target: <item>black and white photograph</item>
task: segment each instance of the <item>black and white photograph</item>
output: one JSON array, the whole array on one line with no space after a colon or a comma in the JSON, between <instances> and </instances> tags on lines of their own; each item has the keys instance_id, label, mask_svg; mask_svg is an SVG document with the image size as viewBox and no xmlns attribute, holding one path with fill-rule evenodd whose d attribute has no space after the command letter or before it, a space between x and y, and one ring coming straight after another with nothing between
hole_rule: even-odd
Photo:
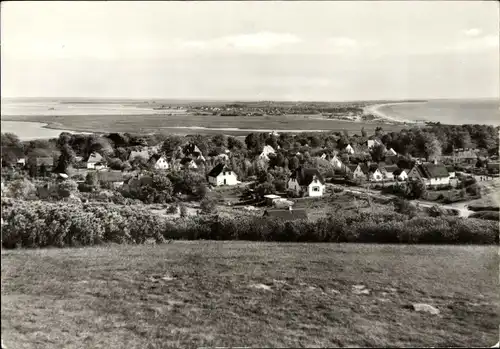
<instances>
[{"instance_id":1,"label":"black and white photograph","mask_svg":"<svg viewBox=\"0 0 500 349\"><path fill-rule=\"evenodd\" d=\"M494 1L5 1L1 3L1 349L323 348L499 347L500 327L500 159L500 2Z\"/></svg>"}]
</instances>

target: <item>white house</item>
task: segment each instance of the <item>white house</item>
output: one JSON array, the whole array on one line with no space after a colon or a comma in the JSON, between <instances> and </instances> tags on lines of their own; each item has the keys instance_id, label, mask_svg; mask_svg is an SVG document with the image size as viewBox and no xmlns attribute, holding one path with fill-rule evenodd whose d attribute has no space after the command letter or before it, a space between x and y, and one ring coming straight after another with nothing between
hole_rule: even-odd
<instances>
[{"instance_id":1,"label":"white house","mask_svg":"<svg viewBox=\"0 0 500 349\"><path fill-rule=\"evenodd\" d=\"M371 168L369 171L369 181L379 182L380 181L384 180L384 176L382 172L381 172L379 168Z\"/></svg>"},{"instance_id":2,"label":"white house","mask_svg":"<svg viewBox=\"0 0 500 349\"><path fill-rule=\"evenodd\" d=\"M275 154L275 151L273 147L269 145L265 145L262 152L259 156L259 158L268 161L269 159L269 155L271 154Z\"/></svg>"},{"instance_id":3,"label":"white house","mask_svg":"<svg viewBox=\"0 0 500 349\"><path fill-rule=\"evenodd\" d=\"M357 165L348 165L347 167L351 173L354 180L367 180L368 178L368 167L364 164L359 164Z\"/></svg>"},{"instance_id":4,"label":"white house","mask_svg":"<svg viewBox=\"0 0 500 349\"><path fill-rule=\"evenodd\" d=\"M380 168L380 172L382 173L385 180L394 180L395 177L394 172L399 169L397 165L389 165Z\"/></svg>"},{"instance_id":5,"label":"white house","mask_svg":"<svg viewBox=\"0 0 500 349\"><path fill-rule=\"evenodd\" d=\"M17 165L23 167L26 165L26 158L21 158L17 159Z\"/></svg>"},{"instance_id":6,"label":"white house","mask_svg":"<svg viewBox=\"0 0 500 349\"><path fill-rule=\"evenodd\" d=\"M324 160L327 158L327 154L325 153L323 153L320 158Z\"/></svg>"},{"instance_id":7,"label":"white house","mask_svg":"<svg viewBox=\"0 0 500 349\"><path fill-rule=\"evenodd\" d=\"M346 151L350 154L351 154L351 155L355 153L355 152L353 148L349 143L344 149Z\"/></svg>"},{"instance_id":8,"label":"white house","mask_svg":"<svg viewBox=\"0 0 500 349\"><path fill-rule=\"evenodd\" d=\"M208 176L208 180L209 184L216 186L227 185L234 185L238 184L237 176L229 167L224 164L218 164L209 172Z\"/></svg>"},{"instance_id":9,"label":"white house","mask_svg":"<svg viewBox=\"0 0 500 349\"><path fill-rule=\"evenodd\" d=\"M344 164L343 163L337 156L338 155L334 155L330 161L330 162L334 168L336 170L344 168Z\"/></svg>"},{"instance_id":10,"label":"white house","mask_svg":"<svg viewBox=\"0 0 500 349\"><path fill-rule=\"evenodd\" d=\"M377 139L370 139L367 141L367 145L369 149L375 146L375 145L379 145L383 143Z\"/></svg>"},{"instance_id":11,"label":"white house","mask_svg":"<svg viewBox=\"0 0 500 349\"><path fill-rule=\"evenodd\" d=\"M313 197L318 197L323 196L325 189L325 182L323 178L317 169L306 169L299 167L292 173L287 184L287 189L293 191L297 195L301 195Z\"/></svg>"},{"instance_id":12,"label":"white house","mask_svg":"<svg viewBox=\"0 0 500 349\"><path fill-rule=\"evenodd\" d=\"M447 169L444 165L440 164L424 163L426 164L417 164L412 168L408 174L408 178L413 179L418 179L423 181L427 186L448 185L450 184L450 177L449 173Z\"/></svg>"},{"instance_id":13,"label":"white house","mask_svg":"<svg viewBox=\"0 0 500 349\"><path fill-rule=\"evenodd\" d=\"M87 169L94 169L98 170L107 168L107 167L103 158L101 154L94 152L89 157L86 162L87 164Z\"/></svg>"},{"instance_id":14,"label":"white house","mask_svg":"<svg viewBox=\"0 0 500 349\"><path fill-rule=\"evenodd\" d=\"M169 163L166 157L162 155L156 154L154 154L149 160L153 167L158 170L165 170L169 168Z\"/></svg>"},{"instance_id":15,"label":"white house","mask_svg":"<svg viewBox=\"0 0 500 349\"><path fill-rule=\"evenodd\" d=\"M403 169L399 169L399 168L393 172L394 179L397 180L401 181L405 181L408 179L408 175L407 172Z\"/></svg>"}]
</instances>

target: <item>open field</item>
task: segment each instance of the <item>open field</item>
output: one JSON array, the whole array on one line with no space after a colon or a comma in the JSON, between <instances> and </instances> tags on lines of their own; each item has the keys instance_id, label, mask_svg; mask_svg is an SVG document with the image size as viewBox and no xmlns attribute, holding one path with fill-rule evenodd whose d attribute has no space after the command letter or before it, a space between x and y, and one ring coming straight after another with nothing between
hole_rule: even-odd
<instances>
[{"instance_id":1,"label":"open field","mask_svg":"<svg viewBox=\"0 0 500 349\"><path fill-rule=\"evenodd\" d=\"M249 134L253 129L274 130L293 130L298 131L317 130L346 131L359 133L363 126L367 132L373 132L377 126L382 126L387 132L402 130L403 125L391 125L383 123L367 123L315 118L301 115L265 116L209 116L188 114L170 115L155 114L151 115L90 115L86 116L76 115L46 116L2 116L3 121L28 121L48 123L51 128L67 129L76 131L97 132L109 132L156 133L160 132L182 134L210 134L223 133L235 136Z\"/></svg>"},{"instance_id":2,"label":"open field","mask_svg":"<svg viewBox=\"0 0 500 349\"><path fill-rule=\"evenodd\" d=\"M424 347L429 346L490 346L498 341L499 307L497 246L408 246L348 244L310 244L227 242L178 242L164 245L116 246L94 248L2 251L2 338L7 348L171 348L209 346L305 347L374 346ZM416 312L406 307L413 303L427 303L440 309L439 315ZM357 294L355 285L365 285L368 294Z\"/></svg>"}]
</instances>

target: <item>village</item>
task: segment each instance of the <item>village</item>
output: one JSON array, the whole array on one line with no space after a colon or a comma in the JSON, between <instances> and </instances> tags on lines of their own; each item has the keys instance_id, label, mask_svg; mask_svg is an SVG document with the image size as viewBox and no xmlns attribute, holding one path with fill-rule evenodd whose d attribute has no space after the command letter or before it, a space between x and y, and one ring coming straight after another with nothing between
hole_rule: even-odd
<instances>
[{"instance_id":1,"label":"village","mask_svg":"<svg viewBox=\"0 0 500 349\"><path fill-rule=\"evenodd\" d=\"M164 204L164 209L157 207L151 209L164 214L198 214L204 202L210 201L205 213L224 212L237 216L242 210L247 214L268 216L288 220L309 219L322 216L316 208L341 192L350 197L359 197L372 203L370 197L389 200L398 197L419 202L425 207L450 205L456 202L466 202L481 198L481 189L478 183L487 183L498 177L499 164L497 155L491 155L478 149L454 149L451 155L435 155L430 159L399 154L395 149L384 144L380 133L369 137L349 136L341 133L326 135L323 146L317 136L283 135L273 132L248 135L243 142L237 138L218 135L211 138L198 136L188 137L169 136L162 142L155 143L154 138L140 140L130 147L116 147L127 135L92 136L92 146L85 157L76 144L78 136L61 135L58 141L71 145L76 149L59 144L54 156L10 156L10 165L2 159L2 196L17 196L9 188L18 188L20 179L32 178L36 198L44 200L61 200L59 187L68 187L67 181L74 183L66 196L72 198L123 203ZM155 188L154 182L162 174L166 176L165 189ZM332 148L331 142L337 140Z\"/></svg>"}]
</instances>

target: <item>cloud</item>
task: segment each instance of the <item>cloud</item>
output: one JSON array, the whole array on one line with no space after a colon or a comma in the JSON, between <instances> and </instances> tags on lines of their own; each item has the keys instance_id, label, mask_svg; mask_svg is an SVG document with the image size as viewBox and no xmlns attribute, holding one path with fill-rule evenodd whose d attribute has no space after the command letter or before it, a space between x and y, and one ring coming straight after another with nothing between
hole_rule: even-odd
<instances>
[{"instance_id":1,"label":"cloud","mask_svg":"<svg viewBox=\"0 0 500 349\"><path fill-rule=\"evenodd\" d=\"M499 43L500 39L499 35L487 35L479 37L471 37L457 41L453 45L449 45L446 49L448 51L455 51L470 52L475 51L494 50L498 50L500 45Z\"/></svg>"},{"instance_id":2,"label":"cloud","mask_svg":"<svg viewBox=\"0 0 500 349\"><path fill-rule=\"evenodd\" d=\"M471 29L464 30L463 33L465 36L470 37L476 37L482 34L482 30L478 28L469 28Z\"/></svg>"},{"instance_id":3,"label":"cloud","mask_svg":"<svg viewBox=\"0 0 500 349\"><path fill-rule=\"evenodd\" d=\"M177 45L182 48L204 50L267 50L286 45L296 44L302 42L302 39L295 35L288 33L258 32L259 33L234 35L206 40L191 40L187 41L177 40Z\"/></svg>"}]
</instances>

